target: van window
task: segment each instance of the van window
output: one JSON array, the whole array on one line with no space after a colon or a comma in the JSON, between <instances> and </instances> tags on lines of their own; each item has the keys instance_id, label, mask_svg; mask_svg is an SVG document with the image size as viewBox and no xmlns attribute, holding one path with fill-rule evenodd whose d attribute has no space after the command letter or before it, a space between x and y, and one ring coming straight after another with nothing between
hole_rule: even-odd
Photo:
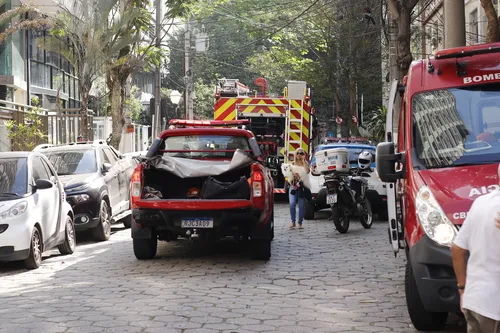
<instances>
[{"instance_id":1,"label":"van window","mask_svg":"<svg viewBox=\"0 0 500 333\"><path fill-rule=\"evenodd\" d=\"M500 84L491 84L463 88L429 91L416 94L412 99L413 122L413 143L418 161L427 168L435 168L450 167L460 165L498 163L500 156Z\"/></svg>"}]
</instances>

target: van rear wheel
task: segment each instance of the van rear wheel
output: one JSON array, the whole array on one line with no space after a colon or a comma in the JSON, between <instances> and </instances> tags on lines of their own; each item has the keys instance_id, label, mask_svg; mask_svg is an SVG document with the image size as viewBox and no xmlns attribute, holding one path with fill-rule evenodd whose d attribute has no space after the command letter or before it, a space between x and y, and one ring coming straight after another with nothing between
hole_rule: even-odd
<instances>
[{"instance_id":1,"label":"van rear wheel","mask_svg":"<svg viewBox=\"0 0 500 333\"><path fill-rule=\"evenodd\" d=\"M420 331L436 331L443 330L447 321L448 313L437 313L429 312L425 309L420 297L411 264L408 259L406 264L405 279L405 290L407 306L410 318L415 328Z\"/></svg>"}]
</instances>

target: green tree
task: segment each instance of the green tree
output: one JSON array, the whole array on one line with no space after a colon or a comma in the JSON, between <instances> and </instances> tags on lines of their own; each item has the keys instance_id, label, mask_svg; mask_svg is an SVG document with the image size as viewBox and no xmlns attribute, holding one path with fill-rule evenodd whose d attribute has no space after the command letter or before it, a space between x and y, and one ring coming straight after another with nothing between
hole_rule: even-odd
<instances>
[{"instance_id":1,"label":"green tree","mask_svg":"<svg viewBox=\"0 0 500 333\"><path fill-rule=\"evenodd\" d=\"M385 127L386 123L387 109L384 105L374 110L368 118L366 122L365 126L370 132L373 139L378 142L382 142L385 141Z\"/></svg>"},{"instance_id":2,"label":"green tree","mask_svg":"<svg viewBox=\"0 0 500 333\"><path fill-rule=\"evenodd\" d=\"M43 128L42 117L43 111L39 106L39 100L35 96L32 100L32 106L28 111L23 113L19 112L20 120L11 120L7 122L6 127L9 132L8 136L11 142L11 151L21 151L26 150L30 151L37 145L41 143L47 137L44 135Z\"/></svg>"},{"instance_id":3,"label":"green tree","mask_svg":"<svg viewBox=\"0 0 500 333\"><path fill-rule=\"evenodd\" d=\"M87 114L90 91L94 82L103 72L106 64L126 46L130 44L130 40L121 36L120 31L128 26L129 22L137 17L138 13L129 13L121 15L119 19L110 20L110 18L115 17L121 1L117 0L102 0L98 1L88 0L75 0L71 9L59 3L60 11L55 19L55 27L51 30L51 35L38 41L40 47L59 54L66 58L74 68L77 75L81 100L82 134L85 141L92 126L88 122Z\"/></svg>"}]
</instances>

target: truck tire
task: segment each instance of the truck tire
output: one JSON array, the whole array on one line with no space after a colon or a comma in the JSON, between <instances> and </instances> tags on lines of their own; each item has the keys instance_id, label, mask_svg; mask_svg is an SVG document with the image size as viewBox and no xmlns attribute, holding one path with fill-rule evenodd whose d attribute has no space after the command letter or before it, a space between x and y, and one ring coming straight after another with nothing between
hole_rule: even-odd
<instances>
[{"instance_id":1,"label":"truck tire","mask_svg":"<svg viewBox=\"0 0 500 333\"><path fill-rule=\"evenodd\" d=\"M314 220L315 218L315 205L306 201L305 204L305 210L304 219L309 220Z\"/></svg>"},{"instance_id":2,"label":"truck tire","mask_svg":"<svg viewBox=\"0 0 500 333\"><path fill-rule=\"evenodd\" d=\"M258 239L256 240L252 240L252 244L251 248L252 252L252 258L255 260L262 260L266 261L270 259L271 255L271 240L269 239Z\"/></svg>"},{"instance_id":3,"label":"truck tire","mask_svg":"<svg viewBox=\"0 0 500 333\"><path fill-rule=\"evenodd\" d=\"M271 225L270 238L271 242L274 238L274 208L271 214L271 218L270 221Z\"/></svg>"},{"instance_id":4,"label":"truck tire","mask_svg":"<svg viewBox=\"0 0 500 333\"><path fill-rule=\"evenodd\" d=\"M152 230L152 237L144 239L133 239L133 246L134 254L138 260L143 260L151 259L156 256L158 240L157 241L156 233Z\"/></svg>"},{"instance_id":5,"label":"truck tire","mask_svg":"<svg viewBox=\"0 0 500 333\"><path fill-rule=\"evenodd\" d=\"M426 311L420 297L411 264L408 259L406 264L405 279L405 290L407 306L410 318L415 328L420 331L436 331L443 330L445 326L448 315L448 313L434 313Z\"/></svg>"},{"instance_id":6,"label":"truck tire","mask_svg":"<svg viewBox=\"0 0 500 333\"><path fill-rule=\"evenodd\" d=\"M341 210L338 203L331 206L333 222L337 230L341 233L347 233L350 223L348 214L347 216L342 208Z\"/></svg>"}]
</instances>

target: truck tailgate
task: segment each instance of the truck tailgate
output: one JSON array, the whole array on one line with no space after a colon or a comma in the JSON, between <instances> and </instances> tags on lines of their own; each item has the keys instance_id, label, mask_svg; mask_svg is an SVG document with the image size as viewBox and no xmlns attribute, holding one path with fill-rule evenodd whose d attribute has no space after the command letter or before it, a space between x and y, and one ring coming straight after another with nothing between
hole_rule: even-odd
<instances>
[{"instance_id":1,"label":"truck tailgate","mask_svg":"<svg viewBox=\"0 0 500 333\"><path fill-rule=\"evenodd\" d=\"M251 200L237 199L239 200L223 199L205 199L201 200L191 199L181 199L159 200L148 200L142 199L135 202L135 208L146 209L169 210L196 211L225 210L245 208L249 208L253 205Z\"/></svg>"}]
</instances>

